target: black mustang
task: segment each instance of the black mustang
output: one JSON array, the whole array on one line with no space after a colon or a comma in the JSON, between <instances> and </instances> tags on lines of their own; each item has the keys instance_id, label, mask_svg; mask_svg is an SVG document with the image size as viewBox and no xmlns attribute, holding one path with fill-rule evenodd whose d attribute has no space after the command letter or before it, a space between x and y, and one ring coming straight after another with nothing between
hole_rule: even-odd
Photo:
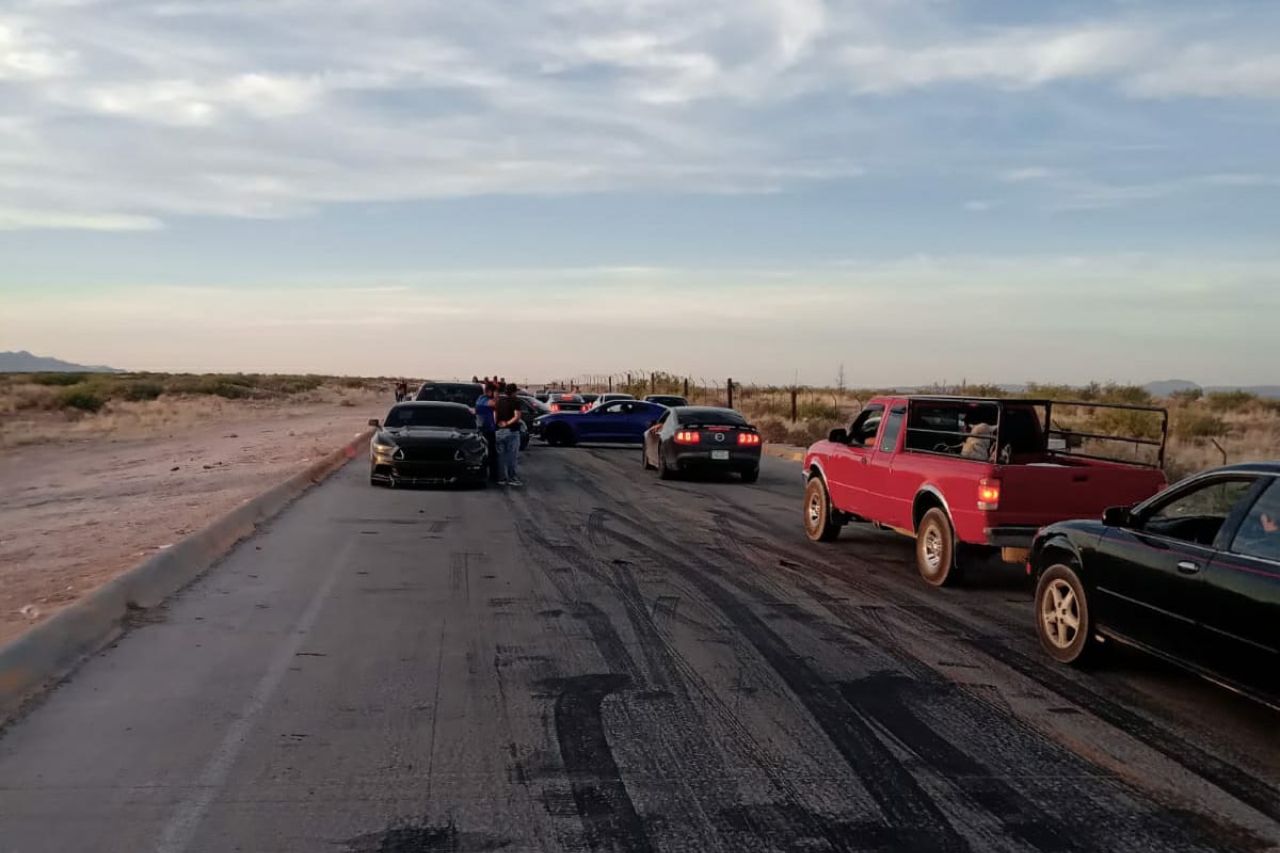
<instances>
[{"instance_id":1,"label":"black mustang","mask_svg":"<svg viewBox=\"0 0 1280 853\"><path fill-rule=\"evenodd\" d=\"M475 416L467 406L458 403L436 402L410 402L396 405L389 411L384 424L372 419L369 424L377 429L370 446L371 484L392 486L434 483L465 483L483 486L488 480L488 447L478 428Z\"/></svg>"},{"instance_id":2,"label":"black mustang","mask_svg":"<svg viewBox=\"0 0 1280 853\"><path fill-rule=\"evenodd\" d=\"M1108 509L1101 521L1069 521L1041 529L1033 544L1030 566L1037 578L1036 621L1041 644L1052 657L1063 663L1082 664L1095 657L1107 640L1135 646L1280 710L1280 463L1257 463L1224 467L1191 478L1134 507Z\"/></svg>"}]
</instances>

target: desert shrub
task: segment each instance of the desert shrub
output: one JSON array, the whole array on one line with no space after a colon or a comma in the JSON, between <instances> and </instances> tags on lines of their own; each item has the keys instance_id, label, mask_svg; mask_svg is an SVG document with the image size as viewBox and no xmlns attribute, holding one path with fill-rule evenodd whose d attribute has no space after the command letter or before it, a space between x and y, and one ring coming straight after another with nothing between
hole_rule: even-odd
<instances>
[{"instance_id":1,"label":"desert shrub","mask_svg":"<svg viewBox=\"0 0 1280 853\"><path fill-rule=\"evenodd\" d=\"M801 421L787 431L787 443L798 446L806 447L827 437L831 427L826 423L815 421Z\"/></svg>"},{"instance_id":2,"label":"desert shrub","mask_svg":"<svg viewBox=\"0 0 1280 853\"><path fill-rule=\"evenodd\" d=\"M132 401L144 401L155 400L164 393L165 389L163 385L157 382L142 381L127 384L124 388L122 394L124 399Z\"/></svg>"},{"instance_id":3,"label":"desert shrub","mask_svg":"<svg viewBox=\"0 0 1280 853\"><path fill-rule=\"evenodd\" d=\"M1099 399L1103 402L1136 405L1147 405L1153 401L1152 395L1142 386L1107 383L1101 390Z\"/></svg>"},{"instance_id":4,"label":"desert shrub","mask_svg":"<svg viewBox=\"0 0 1280 853\"><path fill-rule=\"evenodd\" d=\"M1170 394L1170 400L1179 403L1192 403L1201 399L1204 395L1203 390L1197 387L1177 390Z\"/></svg>"},{"instance_id":5,"label":"desert shrub","mask_svg":"<svg viewBox=\"0 0 1280 853\"><path fill-rule=\"evenodd\" d=\"M788 439L789 428L783 420L773 417L767 417L754 422L766 443L786 443Z\"/></svg>"},{"instance_id":6,"label":"desert shrub","mask_svg":"<svg viewBox=\"0 0 1280 853\"><path fill-rule=\"evenodd\" d=\"M79 373L44 373L42 374L33 374L28 378L31 383L39 385L63 387L73 386L81 383L85 378L85 374Z\"/></svg>"},{"instance_id":7,"label":"desert shrub","mask_svg":"<svg viewBox=\"0 0 1280 853\"><path fill-rule=\"evenodd\" d=\"M1161 435L1160 418L1154 413L1133 410L1095 409L1095 415L1087 422L1086 431L1095 431L1103 434L1156 439Z\"/></svg>"},{"instance_id":8,"label":"desert shrub","mask_svg":"<svg viewBox=\"0 0 1280 853\"><path fill-rule=\"evenodd\" d=\"M73 386L66 389L58 395L57 401L60 408L67 408L89 412L98 412L105 404L105 400L86 387Z\"/></svg>"},{"instance_id":9,"label":"desert shrub","mask_svg":"<svg viewBox=\"0 0 1280 853\"><path fill-rule=\"evenodd\" d=\"M1178 412L1173 419L1172 430L1177 437L1184 439L1194 439L1219 437L1225 435L1228 430L1228 426L1222 418L1208 412L1186 410Z\"/></svg>"},{"instance_id":10,"label":"desert shrub","mask_svg":"<svg viewBox=\"0 0 1280 853\"><path fill-rule=\"evenodd\" d=\"M1232 412L1241 410L1256 402L1258 398L1255 394L1241 390L1221 391L1208 394L1207 401L1210 407L1217 410Z\"/></svg>"},{"instance_id":11,"label":"desert shrub","mask_svg":"<svg viewBox=\"0 0 1280 853\"><path fill-rule=\"evenodd\" d=\"M1081 396L1080 390L1072 386L1061 384L1055 384L1028 382L1026 386L1026 396L1035 399L1060 400L1073 400L1086 399Z\"/></svg>"}]
</instances>

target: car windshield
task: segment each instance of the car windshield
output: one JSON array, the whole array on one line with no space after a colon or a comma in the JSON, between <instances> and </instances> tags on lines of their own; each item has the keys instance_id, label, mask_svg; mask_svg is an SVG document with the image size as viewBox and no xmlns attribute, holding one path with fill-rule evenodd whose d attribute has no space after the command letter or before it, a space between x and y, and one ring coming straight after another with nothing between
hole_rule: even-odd
<instances>
[{"instance_id":1,"label":"car windshield","mask_svg":"<svg viewBox=\"0 0 1280 853\"><path fill-rule=\"evenodd\" d=\"M679 423L683 425L721 425L746 426L747 422L741 414L734 410L717 408L687 408L679 411L678 418Z\"/></svg>"},{"instance_id":2,"label":"car windshield","mask_svg":"<svg viewBox=\"0 0 1280 853\"><path fill-rule=\"evenodd\" d=\"M427 383L420 388L416 396L416 400L421 401L444 402L458 403L463 405L474 406L476 401L483 392L482 385L466 383Z\"/></svg>"},{"instance_id":3,"label":"car windshield","mask_svg":"<svg viewBox=\"0 0 1280 853\"><path fill-rule=\"evenodd\" d=\"M469 410L454 406L409 406L395 406L387 416L385 423L386 428L427 427L436 427L460 429L472 429L476 427L475 418Z\"/></svg>"}]
</instances>

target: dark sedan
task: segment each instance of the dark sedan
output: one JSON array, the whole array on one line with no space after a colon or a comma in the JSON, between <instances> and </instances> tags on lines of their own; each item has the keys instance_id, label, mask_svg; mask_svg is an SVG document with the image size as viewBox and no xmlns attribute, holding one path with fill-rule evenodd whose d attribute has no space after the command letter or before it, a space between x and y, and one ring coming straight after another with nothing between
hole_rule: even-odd
<instances>
[{"instance_id":1,"label":"dark sedan","mask_svg":"<svg viewBox=\"0 0 1280 853\"><path fill-rule=\"evenodd\" d=\"M685 397L674 395L650 395L643 398L647 402L651 402L671 408L688 406L689 404Z\"/></svg>"},{"instance_id":2,"label":"dark sedan","mask_svg":"<svg viewBox=\"0 0 1280 853\"><path fill-rule=\"evenodd\" d=\"M657 468L662 479L669 479L680 473L696 471L724 471L740 473L743 482L752 483L759 478L762 439L755 427L750 425L740 413L731 409L707 407L674 407L666 410L644 437L643 465L646 470Z\"/></svg>"},{"instance_id":3,"label":"dark sedan","mask_svg":"<svg viewBox=\"0 0 1280 853\"><path fill-rule=\"evenodd\" d=\"M377 429L370 445L370 484L387 486L426 484L461 483L483 485L488 481L488 449L486 441L478 429L475 416L470 408L459 403L412 402L398 404L391 409L383 424L374 419L368 423Z\"/></svg>"},{"instance_id":4,"label":"dark sedan","mask_svg":"<svg viewBox=\"0 0 1280 853\"><path fill-rule=\"evenodd\" d=\"M588 404L581 394L566 392L557 392L550 395L546 402L553 413L566 412L580 412L587 408Z\"/></svg>"},{"instance_id":5,"label":"dark sedan","mask_svg":"<svg viewBox=\"0 0 1280 853\"><path fill-rule=\"evenodd\" d=\"M527 449L531 436L538 434L536 425L538 418L551 412L550 407L534 397L526 395L518 395L517 400L521 409L521 450Z\"/></svg>"},{"instance_id":6,"label":"dark sedan","mask_svg":"<svg viewBox=\"0 0 1280 853\"><path fill-rule=\"evenodd\" d=\"M446 402L464 405L472 409L473 415L477 400L483 393L483 385L467 382L446 382L428 381L421 385L415 395L415 400L421 402Z\"/></svg>"},{"instance_id":7,"label":"dark sedan","mask_svg":"<svg viewBox=\"0 0 1280 853\"><path fill-rule=\"evenodd\" d=\"M1070 521L1041 529L1033 545L1029 568L1036 576L1036 625L1042 646L1061 663L1082 664L1093 660L1109 641L1137 647L1280 709L1280 462L1229 466L1195 476L1134 507L1108 509L1101 521Z\"/></svg>"}]
</instances>

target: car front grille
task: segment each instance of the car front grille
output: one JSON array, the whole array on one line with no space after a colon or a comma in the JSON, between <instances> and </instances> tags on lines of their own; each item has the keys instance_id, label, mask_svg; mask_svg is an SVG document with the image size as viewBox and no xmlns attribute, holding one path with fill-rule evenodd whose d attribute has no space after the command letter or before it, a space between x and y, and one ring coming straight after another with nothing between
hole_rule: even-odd
<instances>
[{"instance_id":1,"label":"car front grille","mask_svg":"<svg viewBox=\"0 0 1280 853\"><path fill-rule=\"evenodd\" d=\"M451 447L441 447L427 446L425 447L402 447L397 458L407 462L425 462L430 463L453 462L455 458L456 449Z\"/></svg>"}]
</instances>

